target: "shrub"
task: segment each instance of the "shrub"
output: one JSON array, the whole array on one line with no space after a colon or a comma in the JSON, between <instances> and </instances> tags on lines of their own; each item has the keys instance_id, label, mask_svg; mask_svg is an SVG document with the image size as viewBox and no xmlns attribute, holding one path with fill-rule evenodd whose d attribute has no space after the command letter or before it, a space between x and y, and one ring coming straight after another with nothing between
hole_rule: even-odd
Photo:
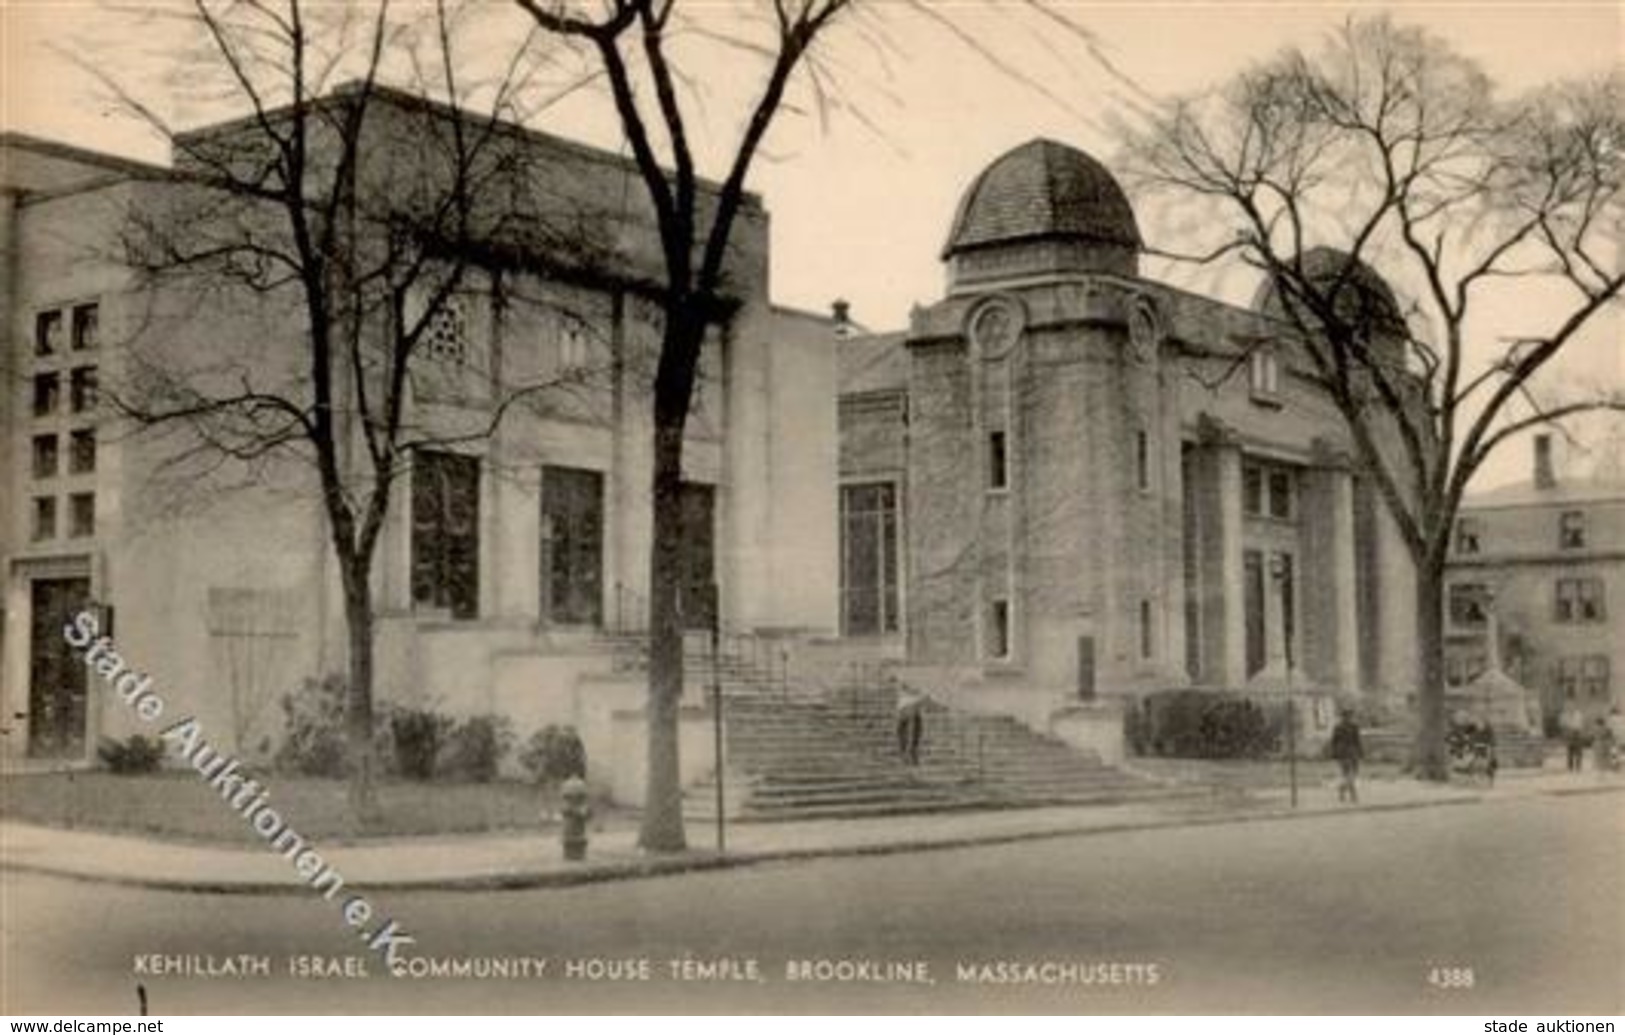
<instances>
[{"instance_id":1,"label":"shrub","mask_svg":"<svg viewBox=\"0 0 1625 1035\"><path fill-rule=\"evenodd\" d=\"M1146 697L1138 708L1131 708L1125 718L1125 734L1140 753L1183 758L1258 758L1267 756L1280 746L1284 727L1284 713L1278 715L1251 700L1236 694L1193 689L1156 692Z\"/></svg>"},{"instance_id":2,"label":"shrub","mask_svg":"<svg viewBox=\"0 0 1625 1035\"><path fill-rule=\"evenodd\" d=\"M1267 717L1263 708L1253 701L1243 698L1222 698L1212 702L1202 711L1198 726L1201 733L1203 758L1262 758L1273 752L1279 742L1279 726Z\"/></svg>"},{"instance_id":3,"label":"shrub","mask_svg":"<svg viewBox=\"0 0 1625 1035\"><path fill-rule=\"evenodd\" d=\"M273 759L277 770L300 775L327 777L339 777L345 775L347 751L345 735L346 685L341 676L330 675L319 680L307 679L298 691L284 695L281 701L284 718L284 737Z\"/></svg>"},{"instance_id":4,"label":"shrub","mask_svg":"<svg viewBox=\"0 0 1625 1035\"><path fill-rule=\"evenodd\" d=\"M504 715L482 714L469 717L451 727L443 746L439 769L441 775L482 783L491 782L498 774L502 760L512 748L514 737L510 720Z\"/></svg>"},{"instance_id":5,"label":"shrub","mask_svg":"<svg viewBox=\"0 0 1625 1035\"><path fill-rule=\"evenodd\" d=\"M160 768L164 754L164 745L158 738L135 734L122 741L111 738L103 738L97 748L98 759L105 768L115 774L128 775L152 773Z\"/></svg>"},{"instance_id":6,"label":"shrub","mask_svg":"<svg viewBox=\"0 0 1625 1035\"><path fill-rule=\"evenodd\" d=\"M453 720L431 709L419 709L396 706L390 710L388 722L395 773L413 780L428 780L434 776L441 748L453 726Z\"/></svg>"},{"instance_id":7,"label":"shrub","mask_svg":"<svg viewBox=\"0 0 1625 1035\"><path fill-rule=\"evenodd\" d=\"M536 781L546 784L557 784L573 776L585 778L587 765L585 748L578 733L573 727L550 724L532 735L519 757L520 762Z\"/></svg>"}]
</instances>

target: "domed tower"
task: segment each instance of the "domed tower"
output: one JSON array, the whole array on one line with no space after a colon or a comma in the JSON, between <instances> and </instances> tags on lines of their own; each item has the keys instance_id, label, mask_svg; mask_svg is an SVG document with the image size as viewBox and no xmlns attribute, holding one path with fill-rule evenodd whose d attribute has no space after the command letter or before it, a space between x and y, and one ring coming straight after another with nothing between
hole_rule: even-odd
<instances>
[{"instance_id":1,"label":"domed tower","mask_svg":"<svg viewBox=\"0 0 1625 1035\"><path fill-rule=\"evenodd\" d=\"M942 257L949 265L949 293L972 290L991 281L1059 273L1102 273L1135 277L1142 241L1132 209L1122 189L1103 165L1078 149L1050 140L1037 138L1000 156L981 173L961 198Z\"/></svg>"},{"instance_id":2,"label":"domed tower","mask_svg":"<svg viewBox=\"0 0 1625 1035\"><path fill-rule=\"evenodd\" d=\"M1378 361L1385 368L1397 371L1404 368L1407 328L1398 300L1387 282L1366 263L1334 248L1317 247L1304 252L1299 260L1304 278L1311 290L1329 300L1340 321L1361 332ZM1269 279L1259 289L1253 303L1254 309L1276 319L1287 320L1289 315L1278 283ZM1310 327L1315 323L1312 314L1305 313L1303 322Z\"/></svg>"}]
</instances>

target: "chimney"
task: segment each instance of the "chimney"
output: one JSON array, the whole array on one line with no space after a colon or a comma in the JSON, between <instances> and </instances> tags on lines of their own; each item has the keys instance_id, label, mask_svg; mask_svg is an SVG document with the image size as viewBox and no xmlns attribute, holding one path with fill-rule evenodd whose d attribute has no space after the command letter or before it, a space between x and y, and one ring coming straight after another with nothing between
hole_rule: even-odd
<instances>
[{"instance_id":1,"label":"chimney","mask_svg":"<svg viewBox=\"0 0 1625 1035\"><path fill-rule=\"evenodd\" d=\"M1547 433L1538 433L1533 438L1533 480L1536 490L1549 490L1555 488L1556 482L1554 467L1551 435Z\"/></svg>"},{"instance_id":2,"label":"chimney","mask_svg":"<svg viewBox=\"0 0 1625 1035\"><path fill-rule=\"evenodd\" d=\"M838 337L845 337L850 335L853 330L850 314L850 302L843 298L838 298L831 303L832 315L835 325L835 332Z\"/></svg>"}]
</instances>

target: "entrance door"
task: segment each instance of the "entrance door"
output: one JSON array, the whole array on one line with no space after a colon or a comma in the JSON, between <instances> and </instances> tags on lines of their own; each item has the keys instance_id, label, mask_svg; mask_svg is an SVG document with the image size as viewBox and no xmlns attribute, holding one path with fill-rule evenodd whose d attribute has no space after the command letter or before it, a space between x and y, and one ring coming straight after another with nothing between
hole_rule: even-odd
<instances>
[{"instance_id":1,"label":"entrance door","mask_svg":"<svg viewBox=\"0 0 1625 1035\"><path fill-rule=\"evenodd\" d=\"M681 525L683 547L681 557L682 574L680 604L685 627L691 629L709 629L713 618L714 602L710 588L715 578L715 493L712 485L684 482L680 489Z\"/></svg>"},{"instance_id":2,"label":"entrance door","mask_svg":"<svg viewBox=\"0 0 1625 1035\"><path fill-rule=\"evenodd\" d=\"M595 471L561 467L544 467L542 481L542 612L552 623L596 626L602 623L603 506L602 475Z\"/></svg>"},{"instance_id":3,"label":"entrance door","mask_svg":"<svg viewBox=\"0 0 1625 1035\"><path fill-rule=\"evenodd\" d=\"M88 578L34 579L31 591L29 727L28 754L40 758L80 758L85 752L87 709L87 676L85 666L63 637L63 630L73 616L88 603L90 596Z\"/></svg>"}]
</instances>

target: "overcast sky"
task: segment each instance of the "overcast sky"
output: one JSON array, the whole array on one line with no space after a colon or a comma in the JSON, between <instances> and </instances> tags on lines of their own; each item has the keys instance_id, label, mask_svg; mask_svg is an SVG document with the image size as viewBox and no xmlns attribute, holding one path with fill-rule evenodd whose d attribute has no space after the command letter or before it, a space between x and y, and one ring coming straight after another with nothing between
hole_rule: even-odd
<instances>
[{"instance_id":1,"label":"overcast sky","mask_svg":"<svg viewBox=\"0 0 1625 1035\"><path fill-rule=\"evenodd\" d=\"M979 170L1007 148L1044 135L1079 146L1110 164L1116 147L1105 121L1122 102L1123 85L1075 39L1037 20L1007 17L1011 0L956 0L933 6L952 15L955 26L1025 75L1014 77L924 18L887 16L889 50L879 55L857 35L831 39L830 59L844 100L862 111L783 120L752 182L772 213L774 297L782 303L823 311L834 297L848 297L858 320L880 330L904 325L910 305L940 298L944 276L938 257L957 199ZM161 36L101 49L107 18L90 4L50 0L0 0L4 81L0 93L0 127L143 158L163 160L164 144L102 101L91 77L51 44L80 54L94 48L99 62L138 83L165 110L177 110L164 78ZM1095 35L1106 58L1126 79L1155 95L1208 87L1287 44L1310 45L1352 11L1377 7L1306 3L1163 3L1070 3L1067 14ZM1510 93L1560 77L1600 72L1625 53L1619 3L1516 3L1472 2L1386 5L1402 20L1426 25L1478 62ZM618 133L597 98L585 96L547 112L539 127L619 149ZM738 129L734 112L749 76L709 76L695 73L705 81L711 142L724 147ZM1569 361L1576 374L1625 386L1625 356L1614 323ZM1252 287L1243 277L1197 282L1187 273L1158 269L1156 275L1244 300Z\"/></svg>"}]
</instances>

